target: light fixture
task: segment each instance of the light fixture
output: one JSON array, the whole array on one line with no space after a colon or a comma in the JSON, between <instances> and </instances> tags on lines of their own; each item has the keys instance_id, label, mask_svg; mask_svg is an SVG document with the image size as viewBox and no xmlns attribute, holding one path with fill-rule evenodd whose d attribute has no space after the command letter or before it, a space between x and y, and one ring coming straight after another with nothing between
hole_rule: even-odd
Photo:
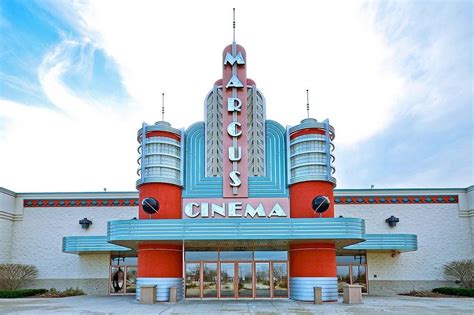
<instances>
[{"instance_id":1,"label":"light fixture","mask_svg":"<svg viewBox=\"0 0 474 315\"><path fill-rule=\"evenodd\" d=\"M83 219L79 221L79 223L82 227L84 229L88 229L91 224L92 226L92 221L87 219L88 218L83 218Z\"/></svg>"},{"instance_id":2,"label":"light fixture","mask_svg":"<svg viewBox=\"0 0 474 315\"><path fill-rule=\"evenodd\" d=\"M157 213L160 207L159 203L156 199L151 197L146 197L148 198L144 198L141 203L142 207L143 210L151 216L152 215Z\"/></svg>"},{"instance_id":3,"label":"light fixture","mask_svg":"<svg viewBox=\"0 0 474 315\"><path fill-rule=\"evenodd\" d=\"M392 216L386 219L385 222L388 223L389 227L395 227L398 222L399 222L399 218L396 217L392 215Z\"/></svg>"},{"instance_id":4,"label":"light fixture","mask_svg":"<svg viewBox=\"0 0 474 315\"><path fill-rule=\"evenodd\" d=\"M322 213L328 210L330 205L330 201L328 197L326 196L316 196L312 201L312 207L315 212L315 213L319 213L319 216L322 217Z\"/></svg>"}]
</instances>

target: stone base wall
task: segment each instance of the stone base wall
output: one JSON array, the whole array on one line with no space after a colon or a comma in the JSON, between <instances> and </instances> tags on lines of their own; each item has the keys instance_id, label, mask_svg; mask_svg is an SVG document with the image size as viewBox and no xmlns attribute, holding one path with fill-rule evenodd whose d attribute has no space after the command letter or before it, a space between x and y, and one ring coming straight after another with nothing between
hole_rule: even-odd
<instances>
[{"instance_id":1,"label":"stone base wall","mask_svg":"<svg viewBox=\"0 0 474 315\"><path fill-rule=\"evenodd\" d=\"M459 287L452 281L435 280L431 281L401 281L379 280L369 280L369 295L384 296L389 296L396 295L402 293L407 293L414 290L419 291L430 291L435 288L440 287Z\"/></svg>"},{"instance_id":2,"label":"stone base wall","mask_svg":"<svg viewBox=\"0 0 474 315\"><path fill-rule=\"evenodd\" d=\"M95 279L38 279L30 281L23 286L23 288L36 288L49 289L54 288L61 291L70 288L77 288L83 290L86 294L103 295L108 295L108 286L109 278L97 278Z\"/></svg>"}]
</instances>

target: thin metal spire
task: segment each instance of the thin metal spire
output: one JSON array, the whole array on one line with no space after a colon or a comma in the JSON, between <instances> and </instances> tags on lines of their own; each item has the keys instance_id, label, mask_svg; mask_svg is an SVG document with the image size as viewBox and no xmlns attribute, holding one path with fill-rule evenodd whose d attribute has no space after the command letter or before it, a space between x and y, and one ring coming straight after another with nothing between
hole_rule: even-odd
<instances>
[{"instance_id":1,"label":"thin metal spire","mask_svg":"<svg viewBox=\"0 0 474 315\"><path fill-rule=\"evenodd\" d=\"M162 93L162 121L166 121L164 119L165 110L164 103L164 97L165 93Z\"/></svg>"},{"instance_id":2,"label":"thin metal spire","mask_svg":"<svg viewBox=\"0 0 474 315\"><path fill-rule=\"evenodd\" d=\"M307 96L307 102L306 106L307 114L307 118L311 117L310 116L310 114L309 110L310 112L309 99L309 91L307 88L306 92Z\"/></svg>"},{"instance_id":3,"label":"thin metal spire","mask_svg":"<svg viewBox=\"0 0 474 315\"><path fill-rule=\"evenodd\" d=\"M235 19L235 8L233 8L233 42L235 42L235 28L236 24Z\"/></svg>"}]
</instances>

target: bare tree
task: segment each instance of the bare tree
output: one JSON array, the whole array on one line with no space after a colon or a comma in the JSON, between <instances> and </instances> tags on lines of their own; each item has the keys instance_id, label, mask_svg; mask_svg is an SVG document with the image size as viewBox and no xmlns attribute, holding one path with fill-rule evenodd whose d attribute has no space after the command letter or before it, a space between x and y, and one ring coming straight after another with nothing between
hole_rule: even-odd
<instances>
[{"instance_id":1,"label":"bare tree","mask_svg":"<svg viewBox=\"0 0 474 315\"><path fill-rule=\"evenodd\" d=\"M32 265L14 264L0 264L0 289L11 290L16 290L20 288L27 280L31 280L35 279L38 275L38 271L36 267Z\"/></svg>"},{"instance_id":2,"label":"bare tree","mask_svg":"<svg viewBox=\"0 0 474 315\"><path fill-rule=\"evenodd\" d=\"M474 288L474 259L467 259L465 260L453 261L448 263L444 265L444 274L449 278L454 279L460 282L463 287L468 288Z\"/></svg>"}]
</instances>

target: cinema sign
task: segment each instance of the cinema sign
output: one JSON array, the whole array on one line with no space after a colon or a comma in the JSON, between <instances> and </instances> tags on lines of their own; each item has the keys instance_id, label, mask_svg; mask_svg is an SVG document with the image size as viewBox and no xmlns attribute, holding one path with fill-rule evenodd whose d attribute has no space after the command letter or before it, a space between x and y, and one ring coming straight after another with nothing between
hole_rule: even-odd
<instances>
[{"instance_id":1,"label":"cinema sign","mask_svg":"<svg viewBox=\"0 0 474 315\"><path fill-rule=\"evenodd\" d=\"M223 198L221 199L183 199L182 217L187 219L194 218L207 218L211 219L234 218L246 218L250 219L255 218L290 218L289 205L289 198L251 198L239 199Z\"/></svg>"}]
</instances>

